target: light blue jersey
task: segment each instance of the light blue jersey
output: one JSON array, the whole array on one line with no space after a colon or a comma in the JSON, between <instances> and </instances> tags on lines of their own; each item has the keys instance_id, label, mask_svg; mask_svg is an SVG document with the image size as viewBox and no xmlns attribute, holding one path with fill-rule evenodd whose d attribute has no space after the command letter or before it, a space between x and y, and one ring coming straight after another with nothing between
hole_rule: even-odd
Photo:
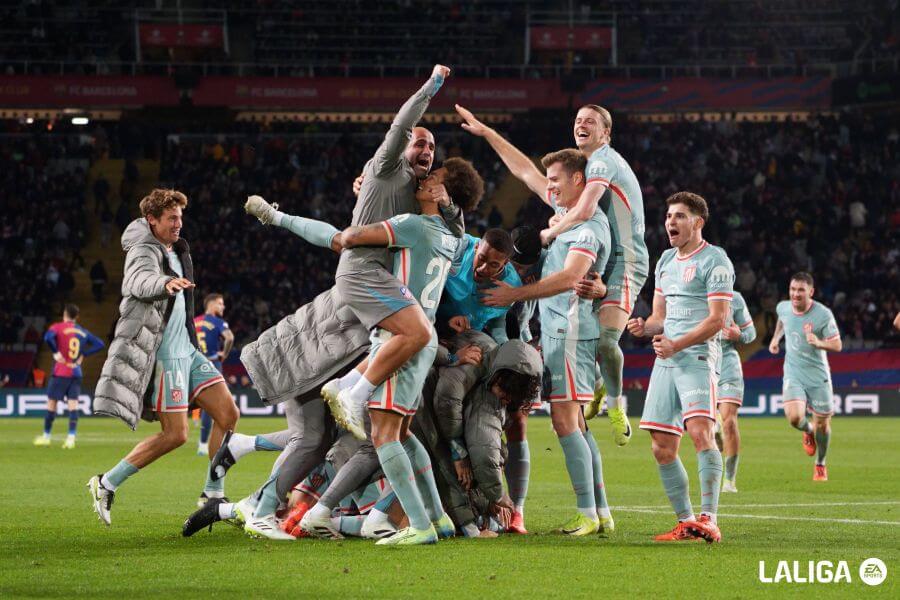
<instances>
[{"instance_id":1,"label":"light blue jersey","mask_svg":"<svg viewBox=\"0 0 900 600\"><path fill-rule=\"evenodd\" d=\"M836 322L831 310L815 300L804 314L795 312L790 301L781 301L776 308L776 312L784 327L785 346L786 350L784 365L784 386L788 387L792 384L807 387L831 386L831 375L826 351L812 347L806 339L807 333L812 333L825 342L840 337Z\"/></svg>"},{"instance_id":2,"label":"light blue jersey","mask_svg":"<svg viewBox=\"0 0 900 600\"><path fill-rule=\"evenodd\" d=\"M529 300L516 303L515 308L517 320L520 332L519 339L527 343L531 342L534 336L531 331L530 323L538 307L538 300ZM538 261L533 265L520 277L523 285L528 285L537 281L540 279L547 253L547 249L542 249Z\"/></svg>"},{"instance_id":3,"label":"light blue jersey","mask_svg":"<svg viewBox=\"0 0 900 600\"><path fill-rule=\"evenodd\" d=\"M613 248L607 268L611 270L621 262L629 264L633 273L646 274L649 269L649 256L644 239L645 225L642 192L637 179L631 168L624 158L609 145L605 144L590 155L585 172L587 183L598 181L607 185L609 189L600 199L599 205L608 218Z\"/></svg>"},{"instance_id":4,"label":"light blue jersey","mask_svg":"<svg viewBox=\"0 0 900 600\"><path fill-rule=\"evenodd\" d=\"M751 342L756 336L753 321L745 300L740 292L734 291L732 301L730 314L726 321L726 327L735 324L741 329L741 339L737 341L742 344ZM721 342L722 350L722 365L720 372L724 381L731 374L742 376L741 360L734 341L722 338Z\"/></svg>"},{"instance_id":5,"label":"light blue jersey","mask_svg":"<svg viewBox=\"0 0 900 600\"><path fill-rule=\"evenodd\" d=\"M157 351L157 359L161 360L168 359L178 359L190 357L195 349L191 343L186 327L186 311L184 295L184 291L179 291L175 296L173 308L169 317L163 336L161 344ZM176 252L169 250L167 256L170 267L179 277L183 277L183 269Z\"/></svg>"},{"instance_id":6,"label":"light blue jersey","mask_svg":"<svg viewBox=\"0 0 900 600\"><path fill-rule=\"evenodd\" d=\"M677 339L688 333L709 316L709 300L733 300L734 269L731 262L723 249L703 241L698 249L684 257L678 257L676 248L670 248L663 253L656 266L656 284L655 293L664 296L666 304L666 315L664 323L664 335L670 339ZM660 366L694 368L706 366L714 372L719 368L721 352L720 334L718 333L708 340L685 349L666 359L656 358L656 364Z\"/></svg>"},{"instance_id":7,"label":"light blue jersey","mask_svg":"<svg viewBox=\"0 0 900 600\"><path fill-rule=\"evenodd\" d=\"M446 282L452 261L461 241L452 234L441 217L412 214L402 214L382 222L388 234L390 248L400 250L395 253L393 261L393 275L407 288L407 292L421 305L426 315L433 324L435 319L439 301Z\"/></svg>"},{"instance_id":8,"label":"light blue jersey","mask_svg":"<svg viewBox=\"0 0 900 600\"><path fill-rule=\"evenodd\" d=\"M456 269L452 269L446 283L438 311L439 318L444 321L456 316L464 316L468 318L471 328L477 331L482 331L491 323L501 323L505 338L505 320L509 307L495 307L487 306L482 303L481 292L496 286L492 282L480 283L475 280L474 259L480 239L467 234L461 239L465 247L458 265ZM512 264L507 263L499 279L514 287L519 287L523 284ZM508 340L496 340L499 344Z\"/></svg>"},{"instance_id":9,"label":"light blue jersey","mask_svg":"<svg viewBox=\"0 0 900 600\"><path fill-rule=\"evenodd\" d=\"M566 259L571 251L590 258L593 262L592 269L600 273L604 272L611 250L609 224L603 212L598 208L593 217L557 237L550 245L542 269L541 278L545 278L564 269ZM598 317L594 314L594 301L580 298L572 289L551 297L538 300L542 335L562 339L585 340L598 338L600 333ZM551 198L552 203L556 206L555 198Z\"/></svg>"}]
</instances>

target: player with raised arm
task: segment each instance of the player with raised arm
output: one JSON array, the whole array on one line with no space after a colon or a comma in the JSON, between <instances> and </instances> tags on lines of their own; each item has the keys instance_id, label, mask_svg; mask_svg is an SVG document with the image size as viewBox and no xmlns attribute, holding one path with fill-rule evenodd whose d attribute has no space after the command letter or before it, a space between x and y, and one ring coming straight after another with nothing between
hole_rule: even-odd
<instances>
[{"instance_id":1,"label":"player with raised arm","mask_svg":"<svg viewBox=\"0 0 900 600\"><path fill-rule=\"evenodd\" d=\"M739 458L740 438L737 420L739 408L742 404L744 393L744 382L740 355L736 349L736 344L748 344L756 338L756 330L744 297L738 292L734 290L730 314L722 331L722 358L717 393L717 407L722 423L722 430L724 458L724 473L722 487L722 492L737 493L736 478Z\"/></svg>"},{"instance_id":2,"label":"player with raised arm","mask_svg":"<svg viewBox=\"0 0 900 600\"><path fill-rule=\"evenodd\" d=\"M600 330L597 347L597 358L607 392L606 399L615 441L620 446L628 443L631 433L622 396L622 380L624 357L619 345L620 338L648 273L648 256L643 237L645 229L641 188L628 163L610 145L612 122L608 111L596 105L587 105L578 109L573 129L576 146L587 159L584 188L577 202L551 227L540 232L545 244L577 224L592 219L598 205L602 208L608 219L612 241L609 260L601 276L606 288L599 310ZM547 181L531 160L497 132L476 119L471 112L457 104L456 109L465 122L461 126L468 132L485 138L515 176L546 201ZM602 395L595 394L585 411L587 415L598 414Z\"/></svg>"},{"instance_id":3,"label":"player with raised arm","mask_svg":"<svg viewBox=\"0 0 900 600\"><path fill-rule=\"evenodd\" d=\"M194 317L194 325L200 350L221 374L223 367L222 363L228 356L234 344L234 335L223 317L225 308L224 295L217 293L210 293L204 299L204 314ZM201 410L201 430L197 453L201 455L209 455L208 441L212 426L212 418L205 412Z\"/></svg>"},{"instance_id":4,"label":"player with raised arm","mask_svg":"<svg viewBox=\"0 0 900 600\"><path fill-rule=\"evenodd\" d=\"M826 456L831 434L830 421L834 412L833 393L830 369L826 352L841 352L842 340L834 317L830 309L812 298L815 291L813 276L806 272L798 272L792 276L789 289L790 300L780 302L775 309L779 318L768 350L773 354L778 354L781 337L785 338L785 353L783 385L783 403L786 418L793 427L803 432L803 447L809 457L816 454L813 481L827 481ZM813 424L806 419L807 408L813 413Z\"/></svg>"},{"instance_id":5,"label":"player with raised arm","mask_svg":"<svg viewBox=\"0 0 900 600\"><path fill-rule=\"evenodd\" d=\"M45 416L43 433L34 439L34 446L49 446L51 441L51 431L56 415L58 402L66 400L69 417L68 434L62 446L65 449L74 449L75 445L79 412L78 401L80 395L82 376L81 366L83 358L101 351L105 346L104 342L77 323L79 308L74 304L65 304L63 315L63 320L50 326L43 337L53 353L54 365L47 389L47 412Z\"/></svg>"},{"instance_id":6,"label":"player with raised arm","mask_svg":"<svg viewBox=\"0 0 900 600\"><path fill-rule=\"evenodd\" d=\"M184 444L188 435L188 408L194 403L212 415L214 426L209 442L211 452L217 450L225 431L233 429L240 415L222 376L197 347L196 333L189 315L193 313L193 266L187 242L181 237L182 211L187 205L187 197L174 189L156 189L141 200L140 207L143 217L132 222L123 233L122 243L126 256L122 287L123 295L115 335L95 391L94 408L96 413L119 417L134 429L143 415L154 416L160 421L161 432L143 440L123 459L108 472L92 477L88 483L94 509L103 523L110 525L110 511L117 488L140 469ZM202 497L224 497L224 480L211 480L208 469Z\"/></svg>"},{"instance_id":7,"label":"player with raised arm","mask_svg":"<svg viewBox=\"0 0 900 600\"><path fill-rule=\"evenodd\" d=\"M709 244L703 239L702 230L709 218L706 200L691 192L678 192L668 198L665 225L671 248L663 252L656 266L655 277L656 283L652 314L647 319L635 318L628 322L628 330L637 337L652 337L656 359L653 367L640 427L650 432L653 452L664 488L679 521L672 531L654 537L661 542L701 538L709 542L718 542L722 538L716 520L722 473L722 456L714 441L718 369L721 350L719 338L728 316L733 295L734 268L723 249ZM688 475L678 456L681 437L687 429L697 453L702 505L700 519L695 519L690 499Z\"/></svg>"},{"instance_id":8,"label":"player with raised arm","mask_svg":"<svg viewBox=\"0 0 900 600\"><path fill-rule=\"evenodd\" d=\"M601 208L596 208L594 217L564 233L552 242L545 260L540 281L516 288L498 281L498 287L483 291L485 305L508 306L516 302L538 299L541 322L541 344L544 361L544 396L551 404L551 419L565 456L566 465L576 496L578 511L560 530L567 535L579 536L613 531L614 525L607 502L599 450L582 417L582 406L592 399L595 380L595 363L600 325L593 311L593 302L577 297L573 287L590 269L603 272L611 246L608 221ZM578 150L566 149L543 156L542 163L547 170L546 196L553 207L561 211L573 207L583 189L585 158Z\"/></svg>"}]
</instances>

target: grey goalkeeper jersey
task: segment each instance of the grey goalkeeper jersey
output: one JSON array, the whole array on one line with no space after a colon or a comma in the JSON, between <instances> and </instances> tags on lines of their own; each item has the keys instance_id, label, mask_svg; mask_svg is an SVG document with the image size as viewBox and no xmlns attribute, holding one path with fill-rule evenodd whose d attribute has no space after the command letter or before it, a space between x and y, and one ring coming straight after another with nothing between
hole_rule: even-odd
<instances>
[{"instance_id":1,"label":"grey goalkeeper jersey","mask_svg":"<svg viewBox=\"0 0 900 600\"><path fill-rule=\"evenodd\" d=\"M353 212L351 225L363 226L382 222L400 214L419 213L419 205L415 198L418 182L413 168L404 156L404 151L412 135L412 130L424 114L432 97L436 94L443 82L442 78L432 77L406 101L397 114L384 140L374 155L364 166L364 180ZM372 247L355 247L341 252L336 277L379 269L392 270L393 261L391 252L388 248ZM459 238L463 232L462 213L454 204L446 209L442 209L442 213L452 233Z\"/></svg>"}]
</instances>

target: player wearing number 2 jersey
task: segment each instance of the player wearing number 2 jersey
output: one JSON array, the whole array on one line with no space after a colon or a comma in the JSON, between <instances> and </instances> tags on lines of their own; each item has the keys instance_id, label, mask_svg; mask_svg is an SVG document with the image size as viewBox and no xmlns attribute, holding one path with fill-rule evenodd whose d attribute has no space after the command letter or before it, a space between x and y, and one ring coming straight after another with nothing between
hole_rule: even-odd
<instances>
[{"instance_id":1,"label":"player wearing number 2 jersey","mask_svg":"<svg viewBox=\"0 0 900 600\"><path fill-rule=\"evenodd\" d=\"M45 417L43 434L34 439L35 446L50 446L51 432L59 401L66 400L69 414L69 429L63 448L74 449L78 417L78 402L82 377L81 363L84 358L102 350L105 346L104 342L76 323L79 312L78 306L68 303L64 308L63 321L53 324L45 334L44 340L53 352L54 364L47 391L48 398L47 413Z\"/></svg>"}]
</instances>

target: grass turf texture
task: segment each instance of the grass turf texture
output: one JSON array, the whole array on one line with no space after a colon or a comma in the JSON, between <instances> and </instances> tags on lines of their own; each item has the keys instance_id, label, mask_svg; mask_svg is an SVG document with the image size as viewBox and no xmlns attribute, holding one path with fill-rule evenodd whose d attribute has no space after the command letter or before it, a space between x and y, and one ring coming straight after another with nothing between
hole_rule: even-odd
<instances>
[{"instance_id":1,"label":"grass turf texture","mask_svg":"<svg viewBox=\"0 0 900 600\"><path fill-rule=\"evenodd\" d=\"M629 447L615 448L605 418L594 421L617 530L610 538L567 539L551 531L574 512L574 497L565 471L562 453L546 418L532 418L529 429L533 473L525 517L530 536L503 536L496 540L448 540L433 547L381 548L366 540L273 542L252 539L223 523L187 539L180 536L181 521L192 511L202 486L207 458L195 455L197 429L184 447L135 475L119 489L108 529L92 513L85 485L89 477L113 466L140 439L155 432L154 425L143 423L136 434L112 419L83 418L75 451L61 450L65 424L60 422L51 448L31 446L42 424L36 419L0 419L0 597L198 597L206 595L230 597L460 597L635 596L752 597L776 593L796 596L813 592L818 597L896 597L900 562L900 486L895 475L900 453L896 438L900 418L837 418L829 458L829 483L812 483L813 461L802 452L800 435L779 418L751 418L740 421L744 445L737 482L740 494L723 494L720 521L724 542L713 546L700 543L654 544L651 535L670 529L674 521L649 451L649 434L637 430ZM765 560L770 577L778 560L810 560L849 561L852 584L763 584L758 581L758 561ZM245 457L227 476L226 492L236 500L263 481L276 454L260 452ZM888 579L877 588L864 585L857 574L861 560L880 557L888 566ZM687 439L681 455L689 474L695 511L700 507L695 455ZM283 428L283 419L246 419L238 427L247 434Z\"/></svg>"}]
</instances>

